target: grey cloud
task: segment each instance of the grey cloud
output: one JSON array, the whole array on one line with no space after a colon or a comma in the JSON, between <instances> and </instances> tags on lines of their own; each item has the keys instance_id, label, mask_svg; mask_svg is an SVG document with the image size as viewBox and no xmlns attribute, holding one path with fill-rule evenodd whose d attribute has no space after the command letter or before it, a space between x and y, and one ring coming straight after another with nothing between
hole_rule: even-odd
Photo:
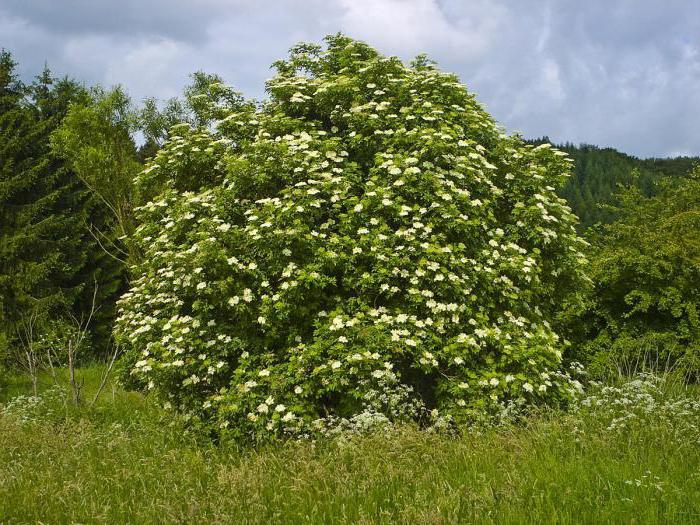
<instances>
[{"instance_id":1,"label":"grey cloud","mask_svg":"<svg viewBox=\"0 0 700 525\"><path fill-rule=\"evenodd\" d=\"M214 19L223 14L245 10L246 3L242 1L212 0L64 0L2 0L2 10L9 16L29 20L36 26L46 31L68 37L87 34L103 34L127 36L158 36L195 42L205 41L207 25Z\"/></svg>"},{"instance_id":2,"label":"grey cloud","mask_svg":"<svg viewBox=\"0 0 700 525\"><path fill-rule=\"evenodd\" d=\"M123 83L137 99L147 96L170 97L180 92L190 72L199 69L218 73L248 96L263 97L263 83L271 74L268 66L298 40L314 41L339 30L373 44L383 52L407 59L426 51L444 69L455 72L509 132L517 130L530 137L548 135L555 140L609 145L643 157L685 153L700 154L700 4L695 0L590 0L584 3L577 0L211 0L96 1L2 0L0 7L0 44L15 52L26 78L38 72L46 60L58 74L66 73L91 83Z\"/></svg>"}]
</instances>

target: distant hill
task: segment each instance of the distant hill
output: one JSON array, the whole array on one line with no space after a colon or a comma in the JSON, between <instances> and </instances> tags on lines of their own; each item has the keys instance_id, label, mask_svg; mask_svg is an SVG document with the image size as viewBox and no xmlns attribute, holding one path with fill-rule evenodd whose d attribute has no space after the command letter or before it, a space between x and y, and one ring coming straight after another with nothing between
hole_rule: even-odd
<instances>
[{"instance_id":1,"label":"distant hill","mask_svg":"<svg viewBox=\"0 0 700 525\"><path fill-rule=\"evenodd\" d=\"M695 165L700 164L700 157L653 158L641 159L618 151L612 148L605 148L584 144L578 146L569 143L552 145L569 154L575 162L574 173L560 193L568 202L580 219L582 229L599 222L606 223L614 221L614 214L608 210L602 209L600 205L614 203L614 196L620 184L626 185L633 184L639 186L644 194L653 196L658 181L663 178L672 177L683 177L689 173ZM530 142L538 144L550 141L547 136Z\"/></svg>"}]
</instances>

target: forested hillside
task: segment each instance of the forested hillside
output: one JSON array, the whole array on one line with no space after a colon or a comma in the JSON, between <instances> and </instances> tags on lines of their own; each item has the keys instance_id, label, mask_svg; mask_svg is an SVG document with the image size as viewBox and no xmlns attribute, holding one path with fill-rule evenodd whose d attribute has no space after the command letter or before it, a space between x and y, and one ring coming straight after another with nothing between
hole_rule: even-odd
<instances>
[{"instance_id":1,"label":"forested hillside","mask_svg":"<svg viewBox=\"0 0 700 525\"><path fill-rule=\"evenodd\" d=\"M585 144L575 145L569 143L555 146L568 153L574 161L573 174L559 193L568 201L574 212L580 219L580 228L584 229L596 223L609 223L615 219L615 212L604 205L615 203L614 195L620 191L620 185L626 186L630 185L638 187L644 196L654 196L658 190L658 183L663 179L685 177L700 161L700 157L685 157L640 159L614 149ZM534 141L539 143L547 140Z\"/></svg>"},{"instance_id":2,"label":"forested hillside","mask_svg":"<svg viewBox=\"0 0 700 525\"><path fill-rule=\"evenodd\" d=\"M574 212L580 219L579 229L583 230L597 223L607 224L616 219L616 212L608 206L616 202L615 195L628 186L637 187L645 197L655 196L659 190L659 184L662 180L686 177L700 161L700 157L682 157L641 159L615 149L589 144L557 144L550 141L548 136L529 141L534 145L548 143L565 152L575 161L571 176L564 187L559 190L559 194L566 199Z\"/></svg>"}]
</instances>

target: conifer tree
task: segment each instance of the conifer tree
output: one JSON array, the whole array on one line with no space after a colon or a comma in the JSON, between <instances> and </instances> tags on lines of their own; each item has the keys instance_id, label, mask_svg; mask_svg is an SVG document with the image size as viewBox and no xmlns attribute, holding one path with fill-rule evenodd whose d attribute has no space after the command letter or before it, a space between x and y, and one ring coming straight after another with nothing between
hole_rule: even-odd
<instances>
[{"instance_id":1,"label":"conifer tree","mask_svg":"<svg viewBox=\"0 0 700 525\"><path fill-rule=\"evenodd\" d=\"M102 254L88 227L95 224L104 229L110 228L108 215L78 177L49 148L49 137L63 120L71 104L85 100L87 93L83 87L69 79L55 80L48 69L44 70L32 85L25 85L17 79L16 64L9 53L3 51L0 57L0 197L0 331L11 344L18 325L26 316L33 314L45 318L72 315L79 318L82 312L90 307L94 286L98 287L98 300L101 305L94 325L98 347L108 336L114 309L110 306L121 287L123 267Z\"/></svg>"}]
</instances>

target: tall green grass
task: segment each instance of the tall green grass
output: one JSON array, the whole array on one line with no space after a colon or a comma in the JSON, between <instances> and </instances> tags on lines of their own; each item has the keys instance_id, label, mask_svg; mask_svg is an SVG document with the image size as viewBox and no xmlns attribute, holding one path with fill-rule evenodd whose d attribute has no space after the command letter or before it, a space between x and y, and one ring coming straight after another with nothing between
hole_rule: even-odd
<instances>
[{"instance_id":1,"label":"tall green grass","mask_svg":"<svg viewBox=\"0 0 700 525\"><path fill-rule=\"evenodd\" d=\"M609 430L609 417L590 410L579 413L547 412L532 416L522 425L485 429L454 438L406 427L372 435L332 441L282 443L257 450L239 450L232 444L214 445L189 434L180 422L146 398L109 387L95 408L57 409L50 418L28 418L23 422L14 415L0 415L0 523L406 523L699 523L700 515L700 431L690 423L674 428L672 419L652 417L623 429Z\"/></svg>"}]
</instances>

